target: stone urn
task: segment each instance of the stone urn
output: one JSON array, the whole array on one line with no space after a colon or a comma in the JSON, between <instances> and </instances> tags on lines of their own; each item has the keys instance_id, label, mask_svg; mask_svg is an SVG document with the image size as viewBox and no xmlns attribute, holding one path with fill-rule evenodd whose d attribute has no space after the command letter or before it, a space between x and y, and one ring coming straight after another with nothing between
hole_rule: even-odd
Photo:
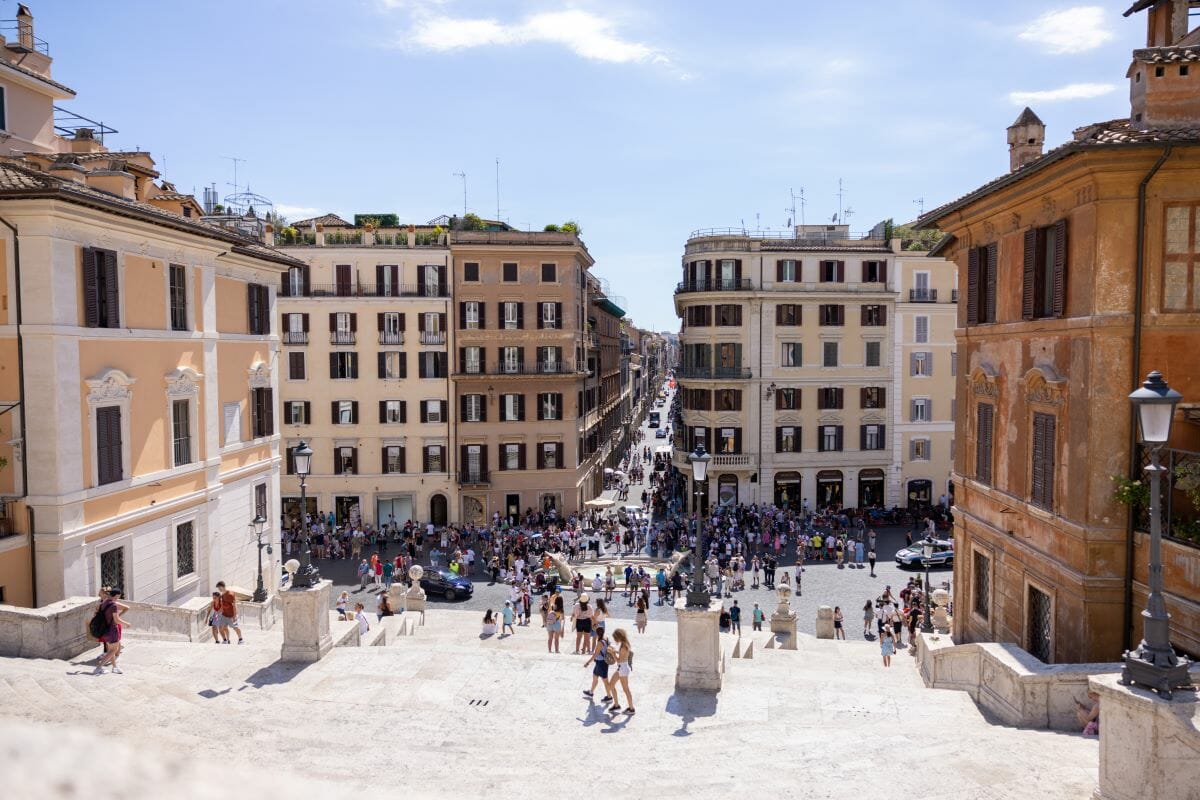
<instances>
[{"instance_id":1,"label":"stone urn","mask_svg":"<svg viewBox=\"0 0 1200 800\"><path fill-rule=\"evenodd\" d=\"M948 615L949 593L944 589L938 588L931 593L932 606L931 609L931 621L935 629L939 632L944 633L949 631L949 619Z\"/></svg>"}]
</instances>

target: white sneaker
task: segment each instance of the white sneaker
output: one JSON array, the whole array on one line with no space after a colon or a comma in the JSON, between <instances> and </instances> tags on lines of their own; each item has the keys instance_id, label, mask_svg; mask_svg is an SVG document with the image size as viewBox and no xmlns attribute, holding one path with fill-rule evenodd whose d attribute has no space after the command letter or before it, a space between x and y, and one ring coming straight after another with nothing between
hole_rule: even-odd
<instances>
[{"instance_id":1,"label":"white sneaker","mask_svg":"<svg viewBox=\"0 0 1200 800\"><path fill-rule=\"evenodd\" d=\"M92 674L95 675L100 675L104 673L103 665L97 665L94 670Z\"/></svg>"},{"instance_id":2,"label":"white sneaker","mask_svg":"<svg viewBox=\"0 0 1200 800\"><path fill-rule=\"evenodd\" d=\"M123 674L122 670L118 666L114 664L111 669L111 672L115 674Z\"/></svg>"}]
</instances>

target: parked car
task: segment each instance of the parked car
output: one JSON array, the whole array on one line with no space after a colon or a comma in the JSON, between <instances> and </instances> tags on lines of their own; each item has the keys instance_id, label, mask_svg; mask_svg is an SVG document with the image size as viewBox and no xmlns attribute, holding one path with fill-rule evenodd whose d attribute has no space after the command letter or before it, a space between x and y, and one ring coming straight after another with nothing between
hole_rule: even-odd
<instances>
[{"instance_id":1,"label":"parked car","mask_svg":"<svg viewBox=\"0 0 1200 800\"><path fill-rule=\"evenodd\" d=\"M455 574L448 570L442 569L435 570L427 568L420 581L421 587L427 594L438 595L448 601L454 601L460 598L469 598L473 593L473 585L469 579Z\"/></svg>"},{"instance_id":2,"label":"parked car","mask_svg":"<svg viewBox=\"0 0 1200 800\"><path fill-rule=\"evenodd\" d=\"M919 541L898 551L895 557L897 564L902 567L923 567L952 566L954 558L954 546L952 541L944 540L935 540L932 554L927 560L924 556L923 544Z\"/></svg>"},{"instance_id":3,"label":"parked car","mask_svg":"<svg viewBox=\"0 0 1200 800\"><path fill-rule=\"evenodd\" d=\"M667 438L667 432L665 428L656 428L655 437L657 439L663 439Z\"/></svg>"}]
</instances>

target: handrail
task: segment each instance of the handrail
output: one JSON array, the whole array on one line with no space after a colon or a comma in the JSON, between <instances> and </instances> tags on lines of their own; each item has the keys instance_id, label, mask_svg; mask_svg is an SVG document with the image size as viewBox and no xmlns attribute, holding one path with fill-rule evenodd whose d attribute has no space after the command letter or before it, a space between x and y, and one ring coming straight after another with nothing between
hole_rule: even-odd
<instances>
[{"instance_id":1,"label":"handrail","mask_svg":"<svg viewBox=\"0 0 1200 800\"><path fill-rule=\"evenodd\" d=\"M422 286L417 285L352 283L348 284L311 284L307 293L295 293L285 278L278 296L285 297L414 297L443 298L449 297L449 284L426 284Z\"/></svg>"},{"instance_id":2,"label":"handrail","mask_svg":"<svg viewBox=\"0 0 1200 800\"><path fill-rule=\"evenodd\" d=\"M711 292L734 291L748 291L753 289L752 282L748 277L741 279L714 279L710 281L685 281L678 283L674 293Z\"/></svg>"},{"instance_id":3,"label":"handrail","mask_svg":"<svg viewBox=\"0 0 1200 800\"><path fill-rule=\"evenodd\" d=\"M730 236L742 238L777 240L814 241L835 239L840 240L861 240L874 238L870 232L854 232L820 231L796 232L789 230L755 229L724 227L694 229L689 235L688 239L719 236Z\"/></svg>"}]
</instances>

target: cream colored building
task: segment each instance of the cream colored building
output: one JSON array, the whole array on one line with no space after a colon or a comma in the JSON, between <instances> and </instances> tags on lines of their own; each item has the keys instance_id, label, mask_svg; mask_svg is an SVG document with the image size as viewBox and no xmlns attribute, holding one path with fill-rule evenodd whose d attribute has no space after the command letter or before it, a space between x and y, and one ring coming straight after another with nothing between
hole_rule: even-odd
<instances>
[{"instance_id":1,"label":"cream colored building","mask_svg":"<svg viewBox=\"0 0 1200 800\"><path fill-rule=\"evenodd\" d=\"M427 238L403 229L385 232L357 229L331 215L297 224L300 242L281 248L306 264L284 274L279 309L283 348L280 361L281 429L288 454L303 440L314 450L312 473L305 482L308 512L333 512L339 522L358 520L374 524L432 521L440 525L457 520L456 488L450 473L449 323L450 319L449 251L442 233ZM289 455L282 480L283 506L289 521L297 518L301 490Z\"/></svg>"},{"instance_id":2,"label":"cream colored building","mask_svg":"<svg viewBox=\"0 0 1200 800\"><path fill-rule=\"evenodd\" d=\"M955 394L955 377L957 370L955 331L957 320L957 267L942 257L904 251L897 249L896 259L898 299L896 305L894 383L899 389L898 401L892 408L893 481L888 494L901 506L911 503L938 503L943 496L950 498L956 409Z\"/></svg>"},{"instance_id":3,"label":"cream colored building","mask_svg":"<svg viewBox=\"0 0 1200 800\"><path fill-rule=\"evenodd\" d=\"M107 152L90 128L62 138L54 133L53 102L73 94L50 77L50 61L23 5L17 42L0 42L0 82L8 147L29 148L25 157L0 160L0 408L4 435L0 455L9 463L0 473L5 526L0 527L0 602L41 606L74 595L94 595L101 585L119 586L132 600L172 604L207 594L217 579L250 590L255 586L257 550L250 524L257 515L265 517L266 542L278 542L278 439L274 421L278 344L274 323L274 288L292 260L252 240L202 223L198 203L164 182L147 152ZM273 590L278 569L277 549L264 563L265 586Z\"/></svg>"}]
</instances>

